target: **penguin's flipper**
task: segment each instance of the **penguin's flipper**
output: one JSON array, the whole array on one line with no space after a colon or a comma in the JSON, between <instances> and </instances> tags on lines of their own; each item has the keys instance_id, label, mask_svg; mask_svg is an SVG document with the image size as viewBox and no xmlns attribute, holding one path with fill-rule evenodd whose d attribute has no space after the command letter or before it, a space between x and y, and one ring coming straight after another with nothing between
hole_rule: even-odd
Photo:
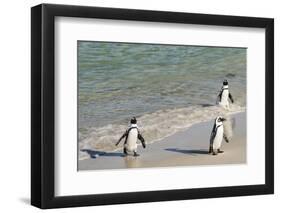
<instances>
[{"instance_id":1,"label":"penguin's flipper","mask_svg":"<svg viewBox=\"0 0 281 213\"><path fill-rule=\"evenodd\" d=\"M216 131L216 123L214 123L211 134L210 139L210 143L212 146L213 141L215 137Z\"/></svg>"},{"instance_id":2,"label":"penguin's flipper","mask_svg":"<svg viewBox=\"0 0 281 213\"><path fill-rule=\"evenodd\" d=\"M210 138L209 153L210 154L214 152L213 147L213 142L215 137L216 131L216 125L214 124L211 134Z\"/></svg>"},{"instance_id":3,"label":"penguin's flipper","mask_svg":"<svg viewBox=\"0 0 281 213\"><path fill-rule=\"evenodd\" d=\"M234 100L230 92L229 93L229 99L230 99L233 104L234 102Z\"/></svg>"},{"instance_id":4,"label":"penguin's flipper","mask_svg":"<svg viewBox=\"0 0 281 213\"><path fill-rule=\"evenodd\" d=\"M220 102L223 90L220 90L218 96L217 94L216 104L218 104Z\"/></svg>"},{"instance_id":5,"label":"penguin's flipper","mask_svg":"<svg viewBox=\"0 0 281 213\"><path fill-rule=\"evenodd\" d=\"M147 148L146 147L145 141L143 137L139 132L138 135L138 139L141 141L143 148Z\"/></svg>"},{"instance_id":6,"label":"penguin's flipper","mask_svg":"<svg viewBox=\"0 0 281 213\"><path fill-rule=\"evenodd\" d=\"M116 144L114 145L118 146L121 141L124 137L127 137L128 133L128 131L126 131L120 138Z\"/></svg>"},{"instance_id":7,"label":"penguin's flipper","mask_svg":"<svg viewBox=\"0 0 281 213\"><path fill-rule=\"evenodd\" d=\"M229 140L225 134L223 134L223 137L226 142L229 143Z\"/></svg>"}]
</instances>

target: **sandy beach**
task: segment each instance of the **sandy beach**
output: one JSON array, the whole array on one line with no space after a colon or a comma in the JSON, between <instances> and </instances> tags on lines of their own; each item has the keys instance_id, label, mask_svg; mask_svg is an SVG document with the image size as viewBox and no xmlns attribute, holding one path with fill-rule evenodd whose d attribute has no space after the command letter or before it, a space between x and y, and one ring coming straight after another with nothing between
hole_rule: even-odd
<instances>
[{"instance_id":1,"label":"sandy beach","mask_svg":"<svg viewBox=\"0 0 281 213\"><path fill-rule=\"evenodd\" d=\"M157 142L147 145L146 149L143 149L140 145L137 152L141 155L137 157L123 155L122 150L114 152L98 152L94 150L82 150L91 156L90 159L82 160L78 160L78 170L91 170L114 169L139 168L158 167L181 166L227 164L239 164L246 163L246 113L244 112L234 114L231 116L235 121L235 126L233 130L233 138L229 143L223 142L222 147L223 153L215 156L208 154L210 134L213 126L213 120L206 122L196 124L185 130L176 133Z\"/></svg>"}]
</instances>

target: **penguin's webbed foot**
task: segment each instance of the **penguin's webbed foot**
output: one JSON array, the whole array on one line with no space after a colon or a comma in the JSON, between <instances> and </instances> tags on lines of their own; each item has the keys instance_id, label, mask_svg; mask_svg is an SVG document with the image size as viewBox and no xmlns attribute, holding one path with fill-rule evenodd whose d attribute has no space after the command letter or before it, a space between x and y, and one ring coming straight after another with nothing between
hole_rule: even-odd
<instances>
[{"instance_id":1,"label":"penguin's webbed foot","mask_svg":"<svg viewBox=\"0 0 281 213\"><path fill-rule=\"evenodd\" d=\"M215 152L213 152L212 155L217 155L217 153Z\"/></svg>"},{"instance_id":2,"label":"penguin's webbed foot","mask_svg":"<svg viewBox=\"0 0 281 213\"><path fill-rule=\"evenodd\" d=\"M134 152L134 157L136 157L140 155L136 152Z\"/></svg>"},{"instance_id":3,"label":"penguin's webbed foot","mask_svg":"<svg viewBox=\"0 0 281 213\"><path fill-rule=\"evenodd\" d=\"M218 148L218 153L224 153L224 151L223 151L219 149Z\"/></svg>"}]
</instances>

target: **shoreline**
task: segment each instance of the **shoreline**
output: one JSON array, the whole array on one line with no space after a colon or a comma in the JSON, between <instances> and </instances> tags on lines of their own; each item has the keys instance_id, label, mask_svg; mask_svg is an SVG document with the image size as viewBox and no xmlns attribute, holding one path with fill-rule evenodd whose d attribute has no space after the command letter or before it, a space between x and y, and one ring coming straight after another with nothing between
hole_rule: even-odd
<instances>
[{"instance_id":1,"label":"shoreline","mask_svg":"<svg viewBox=\"0 0 281 213\"><path fill-rule=\"evenodd\" d=\"M146 149L144 149L139 145L138 148L139 157L128 156L124 156L121 150L110 152L100 152L92 150L85 150L91 157L88 159L78 161L78 171L93 170L116 169L139 168L160 167L181 166L204 165L240 164L242 163L246 163L246 112L238 112L229 116L235 119L235 127L233 131L233 137L230 143L223 142L222 149L226 152L215 156L208 154L209 144L209 140L214 120L195 124L185 130L181 130L173 134L153 143L148 143Z\"/></svg>"}]
</instances>

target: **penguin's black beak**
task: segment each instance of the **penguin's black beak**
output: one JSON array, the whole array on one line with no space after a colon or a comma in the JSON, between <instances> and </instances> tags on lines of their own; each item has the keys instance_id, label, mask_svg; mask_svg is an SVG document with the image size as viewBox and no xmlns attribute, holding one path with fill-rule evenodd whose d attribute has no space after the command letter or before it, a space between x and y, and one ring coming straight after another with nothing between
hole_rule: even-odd
<instances>
[{"instance_id":1,"label":"penguin's black beak","mask_svg":"<svg viewBox=\"0 0 281 213\"><path fill-rule=\"evenodd\" d=\"M219 119L223 122L227 120L224 118Z\"/></svg>"}]
</instances>

